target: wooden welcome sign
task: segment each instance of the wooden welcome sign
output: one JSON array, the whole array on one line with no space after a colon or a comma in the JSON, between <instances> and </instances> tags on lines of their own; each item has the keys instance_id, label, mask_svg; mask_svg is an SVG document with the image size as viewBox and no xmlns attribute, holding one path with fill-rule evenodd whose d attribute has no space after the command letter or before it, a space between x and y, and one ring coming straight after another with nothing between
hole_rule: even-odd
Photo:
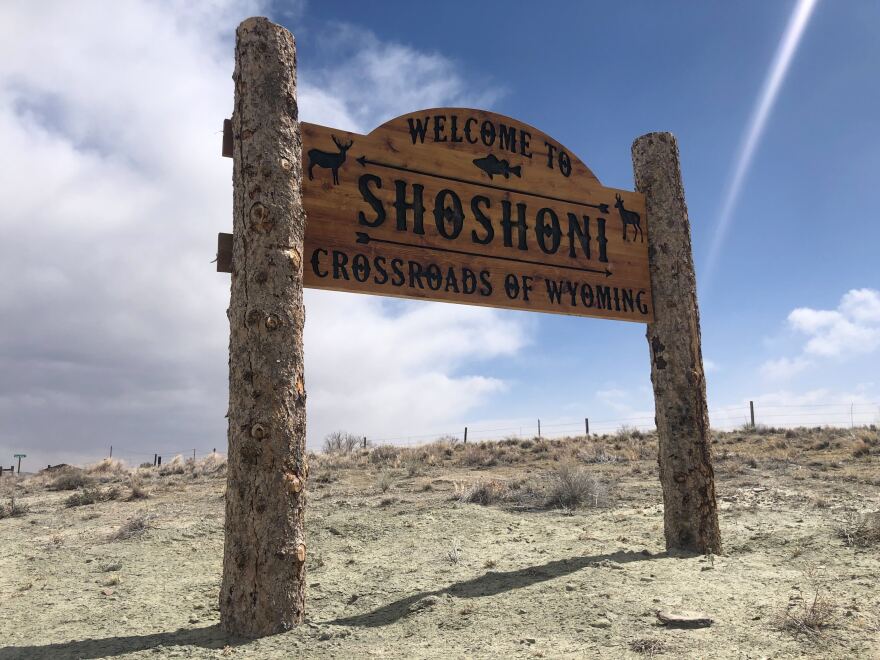
<instances>
[{"instance_id":1,"label":"wooden welcome sign","mask_svg":"<svg viewBox=\"0 0 880 660\"><path fill-rule=\"evenodd\" d=\"M556 141L533 127L495 113L459 108L428 109L398 117L363 135L306 123L301 124L303 147L303 202L306 214L304 285L308 287L644 322L653 321L646 238L648 228L643 194L603 187L588 167Z\"/></svg>"},{"instance_id":2,"label":"wooden welcome sign","mask_svg":"<svg viewBox=\"0 0 880 660\"><path fill-rule=\"evenodd\" d=\"M227 484L223 573L219 601L222 630L238 635L257 636L285 631L304 621L307 549L304 522L310 475L306 450L306 396L303 340L305 321L303 286L421 299L646 322L654 393L666 550L717 554L721 552L690 228L675 136L664 132L644 134L631 147L637 193L605 188L580 160L548 135L518 121L485 111L451 108L424 110L395 118L365 135L297 122L296 46L285 28L257 16L244 21L237 29L234 115L224 122L223 154L233 158L233 234L219 234L217 270L231 273Z\"/></svg>"}]
</instances>

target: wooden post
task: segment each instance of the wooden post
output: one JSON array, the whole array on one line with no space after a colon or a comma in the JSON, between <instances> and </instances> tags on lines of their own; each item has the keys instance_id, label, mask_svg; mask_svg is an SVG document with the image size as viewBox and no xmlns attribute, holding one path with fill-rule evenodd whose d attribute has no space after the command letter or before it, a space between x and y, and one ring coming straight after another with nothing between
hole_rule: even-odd
<instances>
[{"instance_id":1,"label":"wooden post","mask_svg":"<svg viewBox=\"0 0 880 660\"><path fill-rule=\"evenodd\" d=\"M585 418L585 435L588 436L589 436L590 432L589 431L589 422L588 418Z\"/></svg>"},{"instance_id":2,"label":"wooden post","mask_svg":"<svg viewBox=\"0 0 880 660\"><path fill-rule=\"evenodd\" d=\"M751 428L754 429L755 427L755 417L754 402L750 400L750 410Z\"/></svg>"},{"instance_id":3,"label":"wooden post","mask_svg":"<svg viewBox=\"0 0 880 660\"><path fill-rule=\"evenodd\" d=\"M651 359L651 375L655 400L655 416L659 442L659 469L664 501L664 529L667 550L721 553L721 545L711 453L710 436L695 276L689 222L681 177L677 143L672 133L660 132L643 135L633 143L632 152L636 189L646 195L649 267L654 305L654 322L646 327Z\"/></svg>"},{"instance_id":4,"label":"wooden post","mask_svg":"<svg viewBox=\"0 0 880 660\"><path fill-rule=\"evenodd\" d=\"M162 462L162 457L158 455L157 466L161 466Z\"/></svg>"},{"instance_id":5,"label":"wooden post","mask_svg":"<svg viewBox=\"0 0 880 660\"><path fill-rule=\"evenodd\" d=\"M154 460L153 465L156 466L157 464L158 454L156 453L154 453Z\"/></svg>"},{"instance_id":6,"label":"wooden post","mask_svg":"<svg viewBox=\"0 0 880 660\"><path fill-rule=\"evenodd\" d=\"M538 439L541 439L541 428L540 419L538 419L537 422L537 431Z\"/></svg>"},{"instance_id":7,"label":"wooden post","mask_svg":"<svg viewBox=\"0 0 880 660\"><path fill-rule=\"evenodd\" d=\"M464 437L463 441L465 445L467 443L468 427L464 427Z\"/></svg>"},{"instance_id":8,"label":"wooden post","mask_svg":"<svg viewBox=\"0 0 880 660\"><path fill-rule=\"evenodd\" d=\"M109 458L111 458L112 460L113 448L111 444L109 454Z\"/></svg>"},{"instance_id":9,"label":"wooden post","mask_svg":"<svg viewBox=\"0 0 880 660\"><path fill-rule=\"evenodd\" d=\"M238 26L235 59L235 101L232 121L233 151L233 248L231 297L228 313L230 328L228 439L229 443L223 572L220 600L221 626L227 633L257 637L285 631L303 621L306 549L303 526L307 469L305 454L306 402L303 369L303 253L305 214L302 205L301 139L296 92L296 56L294 38L288 31L264 18L249 18Z\"/></svg>"},{"instance_id":10,"label":"wooden post","mask_svg":"<svg viewBox=\"0 0 880 660\"><path fill-rule=\"evenodd\" d=\"M367 447L367 440L366 436L364 437L363 438L363 449L366 449Z\"/></svg>"}]
</instances>

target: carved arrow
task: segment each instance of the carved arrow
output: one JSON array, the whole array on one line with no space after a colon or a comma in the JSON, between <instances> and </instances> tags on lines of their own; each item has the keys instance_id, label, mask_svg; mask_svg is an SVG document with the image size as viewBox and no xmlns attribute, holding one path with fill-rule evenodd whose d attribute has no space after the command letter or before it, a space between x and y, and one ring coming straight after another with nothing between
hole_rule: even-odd
<instances>
[{"instance_id":1,"label":"carved arrow","mask_svg":"<svg viewBox=\"0 0 880 660\"><path fill-rule=\"evenodd\" d=\"M381 243L411 248L427 250L434 252L442 252L486 259L492 259L519 263L584 272L596 273L608 277L613 274L607 267L603 270L584 267L578 267L562 265L548 264L536 261L515 258L481 254L462 250L409 243L387 239L374 238L364 232L356 232L356 242L360 244Z\"/></svg>"},{"instance_id":2,"label":"carved arrow","mask_svg":"<svg viewBox=\"0 0 880 660\"><path fill-rule=\"evenodd\" d=\"M609 205L604 203L594 204L582 201L566 199L494 184L444 175L398 165L372 160L363 155L355 159L361 166L365 167L369 164L390 169L418 174L435 178L513 193L572 204L574 205L598 209L603 214L609 214Z\"/></svg>"}]
</instances>

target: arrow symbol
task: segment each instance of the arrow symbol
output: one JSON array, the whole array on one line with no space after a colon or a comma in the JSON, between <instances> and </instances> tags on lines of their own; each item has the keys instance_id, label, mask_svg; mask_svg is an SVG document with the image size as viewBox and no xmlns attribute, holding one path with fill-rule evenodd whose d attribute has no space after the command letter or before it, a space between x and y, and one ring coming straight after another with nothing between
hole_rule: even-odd
<instances>
[{"instance_id":1,"label":"arrow symbol","mask_svg":"<svg viewBox=\"0 0 880 660\"><path fill-rule=\"evenodd\" d=\"M435 247L386 239L375 238L364 232L355 232L357 244L380 243L425 250L449 253L485 259L492 259L519 263L584 272L596 273L608 277L613 274L606 266L603 270L584 267L548 264L530 260L482 254L449 248Z\"/></svg>"},{"instance_id":2,"label":"arrow symbol","mask_svg":"<svg viewBox=\"0 0 880 660\"><path fill-rule=\"evenodd\" d=\"M427 176L435 178L513 193L571 204L584 207L594 208L607 215L610 207L605 203L595 204L582 201L556 197L535 192L526 191L476 180L472 180L449 176L382 162L369 159L363 154L355 160L363 167L369 165Z\"/></svg>"}]
</instances>

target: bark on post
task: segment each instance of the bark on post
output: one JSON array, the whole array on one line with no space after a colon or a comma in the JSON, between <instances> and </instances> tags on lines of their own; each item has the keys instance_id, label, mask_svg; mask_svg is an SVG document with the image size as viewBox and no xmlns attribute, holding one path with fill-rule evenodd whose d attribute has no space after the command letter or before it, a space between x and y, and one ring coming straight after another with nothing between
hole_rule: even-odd
<instances>
[{"instance_id":1,"label":"bark on post","mask_svg":"<svg viewBox=\"0 0 880 660\"><path fill-rule=\"evenodd\" d=\"M664 529L667 550L678 550L720 553L722 549L717 512L699 318L689 222L682 183L677 143L672 133L660 132L643 135L633 143L632 151L636 188L647 196L649 266L654 302L654 323L648 325L647 335L651 356L651 375L654 392L659 445L659 468L664 500Z\"/></svg>"},{"instance_id":2,"label":"bark on post","mask_svg":"<svg viewBox=\"0 0 880 660\"><path fill-rule=\"evenodd\" d=\"M228 437L229 445L223 577L220 598L221 624L228 633L257 637L287 630L303 620L305 547L303 525L307 468L305 460L305 392L303 376L303 323L302 261L305 219L301 196L301 143L296 96L296 58L294 40L289 32L264 18L249 18L237 30L233 127L234 146L233 265L229 316L230 330Z\"/></svg>"}]
</instances>

